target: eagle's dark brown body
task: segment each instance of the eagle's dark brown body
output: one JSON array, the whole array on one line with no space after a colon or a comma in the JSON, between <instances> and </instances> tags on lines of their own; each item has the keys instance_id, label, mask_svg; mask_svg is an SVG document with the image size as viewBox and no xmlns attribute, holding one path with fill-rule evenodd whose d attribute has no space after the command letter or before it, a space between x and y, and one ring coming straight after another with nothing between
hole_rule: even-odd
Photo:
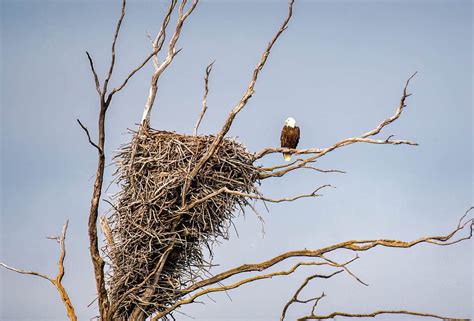
<instances>
[{"instance_id":1,"label":"eagle's dark brown body","mask_svg":"<svg viewBox=\"0 0 474 321\"><path fill-rule=\"evenodd\" d=\"M300 128L297 126L293 127L287 126L286 125L282 128L280 140L282 149L283 148L289 148L293 149L297 147L299 141L300 135ZM288 161L291 157L291 154L287 153L283 153L284 159Z\"/></svg>"}]
</instances>

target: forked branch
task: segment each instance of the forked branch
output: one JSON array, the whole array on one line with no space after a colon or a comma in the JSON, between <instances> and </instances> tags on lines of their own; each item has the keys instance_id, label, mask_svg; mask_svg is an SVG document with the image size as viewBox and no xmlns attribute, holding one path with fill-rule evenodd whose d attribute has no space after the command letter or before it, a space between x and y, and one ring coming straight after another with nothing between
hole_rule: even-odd
<instances>
[{"instance_id":1,"label":"forked branch","mask_svg":"<svg viewBox=\"0 0 474 321\"><path fill-rule=\"evenodd\" d=\"M255 153L255 160L260 159L267 155L274 153L282 153L282 152L294 154L310 154L311 156L298 162L295 162L292 166L283 165L284 169L276 170L280 167L271 168L267 171L263 170L259 177L263 179L271 177L281 177L287 173L300 168L304 168L308 164L337 149L346 146L356 143L363 143L389 145L419 145L415 142L407 140L392 140L393 135L392 135L385 139L376 139L371 137L379 134L382 129L398 119L406 106L406 99L412 95L407 92L408 86L411 80L416 74L416 72L409 77L405 84L399 106L391 117L385 119L377 126L373 129L359 136L344 139L326 148L318 149L319 148L301 149L275 148L266 148L259 152Z\"/></svg>"},{"instance_id":2,"label":"forked branch","mask_svg":"<svg viewBox=\"0 0 474 321\"><path fill-rule=\"evenodd\" d=\"M434 314L410 311L406 310L381 310L370 313L357 313L335 312L325 315L319 315L315 313L319 301L326 297L324 291L320 296L308 299L300 299L299 297L302 290L308 285L311 280L315 279L319 275L313 275L306 278L298 288L293 296L286 304L283 309L280 321L284 320L289 307L295 303L300 303L305 304L310 302L314 302L312 306L311 313L308 315L297 319L298 321L315 320L322 320L333 319L337 317L356 318L365 318L372 317L374 318L379 315L388 314L410 315L414 316L431 318L435 318L443 320L458 321L468 321L469 319L450 318ZM342 270L337 271L342 273Z\"/></svg>"},{"instance_id":3,"label":"forked branch","mask_svg":"<svg viewBox=\"0 0 474 321\"><path fill-rule=\"evenodd\" d=\"M192 181L204 165L214 154L227 133L230 129L233 122L238 113L245 107L248 101L254 93L254 88L260 72L264 67L273 46L280 36L287 28L293 13L293 8L294 0L290 0L288 7L288 13L283 23L264 51L260 60L255 68L250 82L246 91L237 104L231 111L222 128L216 137L214 141L207 151L189 174L183 187L181 197L183 207L185 204L185 198Z\"/></svg>"},{"instance_id":4,"label":"forked branch","mask_svg":"<svg viewBox=\"0 0 474 321\"><path fill-rule=\"evenodd\" d=\"M64 263L66 255L65 241L68 225L68 221L64 224L61 235L56 237L48 237L49 239L56 240L59 244L60 251L59 258L57 263L58 267L58 272L55 278L50 277L44 274L33 271L24 270L12 267L4 263L0 262L0 265L9 270L18 273L28 275L36 276L46 280L52 283L56 288L66 309L68 317L72 321L76 321L77 317L75 313L74 308L66 290L62 284L62 280L65 274Z\"/></svg>"},{"instance_id":5,"label":"forked branch","mask_svg":"<svg viewBox=\"0 0 474 321\"><path fill-rule=\"evenodd\" d=\"M451 318L449 317L443 316L427 313L417 312L405 310L380 310L375 312L369 313L356 313L338 312L334 312L330 314L324 315L317 315L313 314L296 319L299 321L312 320L322 320L333 319L337 317L356 318L362 318L375 317L379 315L388 314L410 315L414 316L432 318L443 320L456 321L470 321L470 319Z\"/></svg>"},{"instance_id":6,"label":"forked branch","mask_svg":"<svg viewBox=\"0 0 474 321\"><path fill-rule=\"evenodd\" d=\"M348 269L346 265L356 259L357 257L343 264L339 264L327 258L325 255L340 250L350 250L357 253L358 252L367 251L377 246L393 248L410 248L416 245L426 243L442 246L452 245L472 238L474 226L474 219L465 220L466 216L474 208L470 208L461 218L456 228L447 235L423 237L412 241L390 240L386 239L364 240L352 240L340 243L323 248L313 250L307 249L286 252L261 263L247 264L222 272L216 275L193 284L181 291L183 295L189 295L158 314L151 320L158 320L159 318L167 315L183 305L194 302L199 297L214 292L226 291L251 282L262 279L270 278L276 275L285 275L291 273L298 267L302 265L321 265L326 264L335 267L343 268L339 271L345 271L359 282L365 285L367 284L364 282ZM312 263L305 263L301 262L288 271L284 272L275 272L268 274L264 274L255 276L238 281L228 286L222 286L220 283L232 277L253 272L261 272L270 268L291 258L304 258L302 257L319 258L324 262ZM467 235L455 239L455 236L467 229L468 231Z\"/></svg>"},{"instance_id":7,"label":"forked branch","mask_svg":"<svg viewBox=\"0 0 474 321\"><path fill-rule=\"evenodd\" d=\"M213 67L214 61L206 67L204 81L204 94L202 102L202 109L193 131L194 135L196 136L200 124L207 110L207 97L209 90L208 84L209 82L209 77Z\"/></svg>"},{"instance_id":8,"label":"forked branch","mask_svg":"<svg viewBox=\"0 0 474 321\"><path fill-rule=\"evenodd\" d=\"M302 198L315 197L323 196L317 193L325 188L330 187L334 187L327 184L321 186L317 188L312 192L307 194L302 194L292 197L276 199L269 198L262 195L253 194L249 194L233 190L227 189L229 188L224 187L210 194L191 203L182 209L182 211L187 211L192 208L199 204L204 202L220 194L224 193L238 196L242 196L251 199L259 200L272 203L290 202L295 201Z\"/></svg>"},{"instance_id":9,"label":"forked branch","mask_svg":"<svg viewBox=\"0 0 474 321\"><path fill-rule=\"evenodd\" d=\"M152 76L150 86L150 90L144 110L141 123L142 128L146 128L149 126L151 111L155 101L158 88L158 81L161 75L171 63L175 56L181 51L176 49L176 45L181 33L184 23L197 6L199 0L194 0L187 11L184 11L187 1L186 0L182 0L178 9L178 16L174 32L168 44L167 55L161 64L158 64L157 53L160 51L164 41L166 33L166 28L169 22L170 16L176 4L176 0L173 0L169 8L168 13L165 17L162 27L155 40L152 44L155 53L153 56L155 60L155 71Z\"/></svg>"}]
</instances>

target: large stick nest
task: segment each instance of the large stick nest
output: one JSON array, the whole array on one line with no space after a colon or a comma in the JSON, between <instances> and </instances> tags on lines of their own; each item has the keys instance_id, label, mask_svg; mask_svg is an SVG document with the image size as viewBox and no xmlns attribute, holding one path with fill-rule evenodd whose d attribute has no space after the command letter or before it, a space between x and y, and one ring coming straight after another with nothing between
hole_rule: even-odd
<instances>
[{"instance_id":1,"label":"large stick nest","mask_svg":"<svg viewBox=\"0 0 474 321\"><path fill-rule=\"evenodd\" d=\"M189 174L214 140L215 136L189 136L163 131L149 130L142 133L134 133L131 143L123 146L116 157L118 169L116 174L121 190L115 197L114 211L109 220L113 242L106 247L111 267L108 284L112 303L122 300L114 317L127 319L134 307L138 306L146 312L161 311L182 297L181 290L198 280L210 266L205 257L212 256L212 245L219 238L228 239L230 227L238 209L248 204L248 200L243 194L258 194L256 183L258 179L258 170L253 164L253 157L244 146L231 139L224 139L218 149L192 181L183 206L181 194L183 186ZM227 189L238 192L242 194L223 192Z\"/></svg>"}]
</instances>

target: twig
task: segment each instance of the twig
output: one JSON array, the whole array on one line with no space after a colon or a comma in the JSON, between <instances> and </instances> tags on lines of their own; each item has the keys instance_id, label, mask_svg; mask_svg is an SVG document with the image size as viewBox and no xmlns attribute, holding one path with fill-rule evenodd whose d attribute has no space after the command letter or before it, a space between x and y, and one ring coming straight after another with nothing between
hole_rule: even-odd
<instances>
[{"instance_id":1,"label":"twig","mask_svg":"<svg viewBox=\"0 0 474 321\"><path fill-rule=\"evenodd\" d=\"M188 298L180 301L163 312L158 313L150 319L151 321L155 321L173 311L178 307L187 304L193 303L197 298L210 293L221 292L226 291L237 288L245 284L251 283L259 280L270 279L276 276L286 276L291 274L295 272L299 267L304 266L310 266L314 265L318 266L325 265L333 265L327 262L299 262L288 270L269 273L255 276L244 279L234 283L230 285L224 285L217 287L210 288L206 288L192 295ZM329 278L335 275L344 271L345 270L339 270L329 275L317 275L314 277L323 278Z\"/></svg>"},{"instance_id":2,"label":"twig","mask_svg":"<svg viewBox=\"0 0 474 321\"><path fill-rule=\"evenodd\" d=\"M52 278L44 274L38 273L39 272L25 270L12 267L4 263L0 262L0 266L2 266L7 269L14 272L27 275L37 276L44 279L49 281L55 286L62 300L67 312L68 317L72 321L77 321L77 317L75 314L74 308L66 290L62 284L62 280L65 274L64 263L66 255L65 241L68 225L68 219L63 227L61 235L57 237L51 238L48 238L58 241L60 249L59 259L57 264L58 266L58 272L55 278Z\"/></svg>"},{"instance_id":3,"label":"twig","mask_svg":"<svg viewBox=\"0 0 474 321\"><path fill-rule=\"evenodd\" d=\"M326 185L321 186L316 189L312 192L308 194L303 194L292 197L286 198L274 199L262 196L263 195L250 194L228 189L228 188L224 187L214 192L213 192L202 198L197 200L182 209L186 211L194 207L199 204L204 202L222 193L225 193L244 197L259 200L275 203L287 202L291 202L302 198L313 197L318 197L322 195L316 194L322 189L328 187L334 187L326 183Z\"/></svg>"},{"instance_id":4,"label":"twig","mask_svg":"<svg viewBox=\"0 0 474 321\"><path fill-rule=\"evenodd\" d=\"M126 0L122 0L121 10L121 14L118 20L112 43L111 50L111 61L107 75L104 81L103 88L102 92L106 94L109 81L112 75L115 64L115 56L116 56L115 52L115 48L117 40L123 20L125 16L126 2Z\"/></svg>"},{"instance_id":5,"label":"twig","mask_svg":"<svg viewBox=\"0 0 474 321\"><path fill-rule=\"evenodd\" d=\"M151 59L157 56L162 47L163 42L154 41L156 45L153 46L153 50L150 54L146 56L142 62L127 75L123 82L119 86L114 88L110 93L107 100L109 102L115 93L121 91L127 84L129 80L133 77L135 73L142 69ZM164 42L165 36L165 31L168 24L170 20L171 15L173 11L177 1L176 0L172 0L165 16L162 23L161 29L157 36L157 40L161 38Z\"/></svg>"},{"instance_id":6,"label":"twig","mask_svg":"<svg viewBox=\"0 0 474 321\"><path fill-rule=\"evenodd\" d=\"M103 152L101 148L94 142L92 140L88 129L82 123L78 118L77 121L78 123L85 132L87 136L89 143L98 150L98 151L101 155Z\"/></svg>"},{"instance_id":7,"label":"twig","mask_svg":"<svg viewBox=\"0 0 474 321\"><path fill-rule=\"evenodd\" d=\"M205 72L204 85L205 91L204 89L204 94L202 102L202 109L199 117L195 125L193 133L195 137L196 136L200 124L207 110L207 97L209 89L208 87L209 77L213 67L213 65L215 61L211 62L206 68Z\"/></svg>"},{"instance_id":8,"label":"twig","mask_svg":"<svg viewBox=\"0 0 474 321\"><path fill-rule=\"evenodd\" d=\"M342 264L344 265L340 265L347 273L360 283L366 286L368 286L368 284L363 281L347 268L346 264ZM326 256L321 255L321 259L322 258L328 262L329 262L335 265L336 266L338 266L338 263L325 257ZM354 258L356 259L359 257L357 256Z\"/></svg>"},{"instance_id":9,"label":"twig","mask_svg":"<svg viewBox=\"0 0 474 321\"><path fill-rule=\"evenodd\" d=\"M340 141L327 148L321 149L316 148L299 150L295 149L277 148L267 148L255 154L255 161L269 154L284 152L294 154L314 154L313 156L309 157L298 163L288 167L282 170L270 173L262 173L261 179L272 177L280 177L293 170L301 168L332 151L338 148L356 143L385 144L398 145L402 144L407 145L417 145L416 142L405 140L391 140L391 136L384 140L374 139L369 137L376 135L386 126L398 119L406 106L406 99L411 95L406 92L411 79L416 75L416 71L412 76L409 77L405 84L399 106L393 115L383 121L376 127L374 129L363 134L358 137L347 138Z\"/></svg>"},{"instance_id":10,"label":"twig","mask_svg":"<svg viewBox=\"0 0 474 321\"><path fill-rule=\"evenodd\" d=\"M100 87L100 84L97 73L95 69L93 61L89 53L89 52L86 51L86 54L88 58L92 74L93 74L95 84L97 93L98 93L100 97L102 94Z\"/></svg>"},{"instance_id":11,"label":"twig","mask_svg":"<svg viewBox=\"0 0 474 321\"><path fill-rule=\"evenodd\" d=\"M411 315L415 316L435 318L443 320L462 321L468 321L471 319L465 319L451 318L428 313L424 313L404 310L381 310L375 312L369 313L355 314L357 313L336 312L326 315L311 315L307 316L297 319L298 321L311 320L319 320L332 319L336 317L360 318L375 317L379 315L386 314L394 314Z\"/></svg>"},{"instance_id":12,"label":"twig","mask_svg":"<svg viewBox=\"0 0 474 321\"><path fill-rule=\"evenodd\" d=\"M192 293L200 289L217 284L217 283L239 274L260 271L264 271L273 266L290 258L303 257L318 257L338 250L345 249L351 250L355 252L367 251L378 246L393 248L410 248L416 245L424 243L429 243L437 245L449 245L454 243L449 241L459 232L469 225L470 235L461 239L463 240L472 238L474 226L474 219L469 219L447 235L423 237L409 242L405 241L381 239L371 240L351 240L315 250L310 250L306 249L286 252L261 263L251 264L245 264L220 273L202 281L196 282L181 292L184 295ZM217 287L200 291L194 294L189 298L177 302L153 318L153 320L157 320L158 318L166 315L182 305L190 303L196 298L207 293L220 291L229 289L234 287ZM240 282L234 283L235 288L240 285ZM261 275L254 278L261 279ZM328 261L326 263L333 264ZM250 280L251 278L244 280Z\"/></svg>"},{"instance_id":13,"label":"twig","mask_svg":"<svg viewBox=\"0 0 474 321\"><path fill-rule=\"evenodd\" d=\"M45 275L34 271L30 271L16 268L10 266L2 262L0 262L0 265L9 270L14 272L27 275L31 275L40 277L53 283L54 285L54 280L49 277Z\"/></svg>"},{"instance_id":14,"label":"twig","mask_svg":"<svg viewBox=\"0 0 474 321\"><path fill-rule=\"evenodd\" d=\"M283 23L271 41L270 41L262 55L261 59L254 70L250 83L246 91L240 100L230 113L223 126L212 144L207 151L189 174L183 187L181 196L182 206L185 206L185 197L188 191L192 181L204 165L214 154L232 125L233 121L237 115L246 105L248 101L252 96L254 92L254 88L259 74L265 64L273 46L282 33L287 29L290 20L292 16L294 0L290 0L288 7L288 13Z\"/></svg>"},{"instance_id":15,"label":"twig","mask_svg":"<svg viewBox=\"0 0 474 321\"><path fill-rule=\"evenodd\" d=\"M312 276L307 277L295 292L292 297L285 305L282 311L281 318L280 316L280 321L283 321L290 306L294 303L304 303L302 304L308 303L312 301L315 301L315 306L319 300L324 296L324 293L319 297L312 298L307 300L300 300L298 297L303 289L306 287L311 280L322 277L327 279L333 276L342 272L344 271L342 270L338 270L329 275L322 276L318 274L310 275Z\"/></svg>"},{"instance_id":16,"label":"twig","mask_svg":"<svg viewBox=\"0 0 474 321\"><path fill-rule=\"evenodd\" d=\"M173 34L168 45L167 55L162 63L156 68L152 76L151 81L149 94L145 106L142 118L141 125L142 128L148 128L149 126L151 111L154 104L157 92L158 86L157 84L160 76L172 62L174 57L179 53L181 49L177 50L175 49L176 45L181 33L183 25L185 21L188 17L194 10L197 5L199 0L194 0L189 9L184 13L184 8L186 4L187 0L182 0L178 9L178 17L174 33ZM162 27L163 35L163 40L167 22L164 29ZM157 40L161 39L158 34ZM173 4L170 8L174 8Z\"/></svg>"}]
</instances>

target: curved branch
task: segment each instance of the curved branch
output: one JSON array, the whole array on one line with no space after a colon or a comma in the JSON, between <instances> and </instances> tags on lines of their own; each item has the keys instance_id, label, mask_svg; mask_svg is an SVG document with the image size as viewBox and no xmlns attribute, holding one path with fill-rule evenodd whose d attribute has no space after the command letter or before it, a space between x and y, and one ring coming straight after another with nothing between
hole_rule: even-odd
<instances>
[{"instance_id":1,"label":"curved branch","mask_svg":"<svg viewBox=\"0 0 474 321\"><path fill-rule=\"evenodd\" d=\"M290 0L288 7L288 13L283 23L271 41L270 41L262 55L261 59L255 68L249 85L246 91L237 104L233 109L226 120L222 128L209 148L189 174L183 187L181 197L183 207L185 204L185 197L190 187L192 181L197 174L207 161L209 159L213 156L219 146L227 133L230 129L233 122L238 113L245 107L248 101L252 96L254 92L254 88L259 74L265 65L265 64L273 46L282 33L287 29L290 20L292 16L294 0Z\"/></svg>"},{"instance_id":2,"label":"curved branch","mask_svg":"<svg viewBox=\"0 0 474 321\"><path fill-rule=\"evenodd\" d=\"M471 319L463 319L451 318L428 313L415 312L411 311L403 310L381 310L376 312L368 313L364 313L360 314L341 312L334 312L330 314L326 315L311 315L307 316L297 319L298 321L313 320L321 320L332 319L339 316L341 317L356 318L376 317L376 316L384 314L398 314L409 315L434 318L443 320L462 321L468 321Z\"/></svg>"},{"instance_id":3,"label":"curved branch","mask_svg":"<svg viewBox=\"0 0 474 321\"><path fill-rule=\"evenodd\" d=\"M54 279L44 274L38 273L39 272L25 270L12 267L4 263L0 262L0 266L2 266L7 269L14 272L22 274L36 276L42 278L52 283L56 288L62 300L67 312L68 317L72 321L77 321L77 317L75 313L74 308L68 294L66 290L62 284L62 280L64 276L65 272L64 266L64 262L66 255L65 241L68 225L68 219L63 227L61 235L56 237L48 237L49 239L56 240L59 244L60 249L60 253L57 265L58 265L58 271L57 275Z\"/></svg>"},{"instance_id":4,"label":"curved branch","mask_svg":"<svg viewBox=\"0 0 474 321\"><path fill-rule=\"evenodd\" d=\"M406 241L382 239L370 240L351 240L315 250L310 250L306 249L287 252L263 262L252 264L245 264L220 273L209 278L195 283L180 292L184 296L190 294L190 297L177 302L157 315L151 320L155 320L170 313L184 304L192 303L196 298L209 293L227 290L235 288L243 284L257 280L271 277L273 273L256 276L239 281L229 286L213 288L205 288L219 283L234 276L244 273L264 271L277 264L291 258L304 257L323 258L327 264L336 267L342 267L346 271L359 282L364 283L352 273L343 267L344 264L338 264L330 260L326 259L323 255L342 249L347 249L356 252L366 251L378 246L394 248L410 248L418 244L427 243L438 245L449 245L472 238L474 226L474 219L470 219L462 223L467 213L461 219L456 228L447 235L423 237L412 241ZM469 225L469 235L454 241L448 242L459 232L463 230ZM283 272L275 272L282 276ZM357 257L349 261L353 262ZM466 211L470 212L473 208Z\"/></svg>"},{"instance_id":5,"label":"curved branch","mask_svg":"<svg viewBox=\"0 0 474 321\"><path fill-rule=\"evenodd\" d=\"M144 110L141 123L142 128L148 128L150 120L151 113L155 100L158 88L157 84L160 76L172 62L175 56L179 53L181 49L177 50L175 48L183 27L185 21L194 10L200 0L194 0L189 9L184 13L184 8L186 4L187 0L182 0L178 9L178 18L174 32L168 45L167 55L163 62L157 67L151 78L150 90ZM160 50L163 43L159 40L162 38L164 42L165 30L169 20L170 11L168 11L168 15L165 18L164 23L159 35L157 37L157 42L154 42L153 46L159 46ZM173 0L170 9L173 10L177 1ZM156 47L154 51L159 50ZM164 36L160 36L161 33Z\"/></svg>"},{"instance_id":6,"label":"curved branch","mask_svg":"<svg viewBox=\"0 0 474 321\"><path fill-rule=\"evenodd\" d=\"M88 142L95 148L96 148L100 155L101 154L103 153L103 152L101 148L94 142L92 141L88 128L82 124L82 122L78 119L76 119L78 123L84 131L88 139Z\"/></svg>"},{"instance_id":7,"label":"curved branch","mask_svg":"<svg viewBox=\"0 0 474 321\"><path fill-rule=\"evenodd\" d=\"M2 266L7 269L14 272L21 274L36 276L37 276L46 280L49 281L54 284L54 280L47 276L38 272L25 270L13 267L6 264L2 262L0 262L0 266Z\"/></svg>"},{"instance_id":8,"label":"curved branch","mask_svg":"<svg viewBox=\"0 0 474 321\"><path fill-rule=\"evenodd\" d=\"M195 137L196 136L200 124L207 110L207 97L209 90L208 86L209 78L211 72L215 61L212 62L212 63L207 66L205 71L204 86L204 94L202 102L202 109L198 119L195 125L193 133Z\"/></svg>"},{"instance_id":9,"label":"curved branch","mask_svg":"<svg viewBox=\"0 0 474 321\"><path fill-rule=\"evenodd\" d=\"M327 265L334 266L330 263L326 262L299 262L292 267L288 270L269 273L267 274L259 275L241 280L230 285L222 285L218 287L212 288L207 288L192 295L188 298L180 301L176 303L166 310L155 315L150 321L157 320L160 318L165 316L179 307L183 305L193 303L197 298L210 293L221 292L226 291L237 288L245 284L260 280L266 279L270 279L276 276L286 276L291 274L295 272L298 268L302 266L319 265ZM327 275L322 275L318 274L314 275L314 278L322 278L327 279L344 271L343 269L335 271L331 274Z\"/></svg>"},{"instance_id":10,"label":"curved branch","mask_svg":"<svg viewBox=\"0 0 474 321\"><path fill-rule=\"evenodd\" d=\"M145 58L140 64L129 73L121 84L113 89L108 96L107 101L109 103L113 95L123 89L127 84L129 80L133 77L135 73L142 69L149 61L159 53L162 47L165 36L165 31L170 19L172 13L176 4L176 0L172 0L170 3L170 6L163 20L160 32L159 32L155 41L153 45L153 51L147 56Z\"/></svg>"},{"instance_id":11,"label":"curved branch","mask_svg":"<svg viewBox=\"0 0 474 321\"><path fill-rule=\"evenodd\" d=\"M252 199L260 200L273 203L290 202L303 198L314 197L318 197L323 195L317 193L327 187L334 187L328 184L319 187L312 192L308 194L303 194L292 197L286 198L274 199L266 197L261 195L253 194L249 194L233 190L227 189L229 188L224 187L216 191L211 193L204 197L193 202L185 207L182 211L188 211L192 208L199 204L208 200L220 194L225 193L233 195L240 196Z\"/></svg>"},{"instance_id":12,"label":"curved branch","mask_svg":"<svg viewBox=\"0 0 474 321\"><path fill-rule=\"evenodd\" d=\"M103 88L104 95L107 91L108 84L110 79L112 75L115 64L115 48L117 40L123 20L125 16L126 2L126 0L122 0L121 13L120 17L119 17L114 35L111 48L111 62L110 64L108 73L104 81Z\"/></svg>"},{"instance_id":13,"label":"curved branch","mask_svg":"<svg viewBox=\"0 0 474 321\"><path fill-rule=\"evenodd\" d=\"M370 137L378 134L385 127L398 119L406 106L406 99L412 95L407 93L408 86L411 80L416 74L416 72L409 77L405 84L399 106L392 116L384 120L375 128L357 137L347 138L340 141L327 148L319 149L315 148L296 150L298 149L275 148L266 148L259 152L255 153L254 159L257 160L267 155L274 153L279 153L284 152L294 154L311 154L313 155L296 164L286 167L282 170L270 173L261 173L261 179L272 177L280 177L293 170L301 168L332 151L341 147L357 143L364 143L388 145L412 145L417 146L416 142L405 140L391 140L393 134L384 140L369 138Z\"/></svg>"},{"instance_id":14,"label":"curved branch","mask_svg":"<svg viewBox=\"0 0 474 321\"><path fill-rule=\"evenodd\" d=\"M88 58L89 63L94 80L96 88L97 93L98 93L100 97L102 94L100 87L100 84L97 73L95 69L93 61L89 53L89 52L86 51L86 54Z\"/></svg>"}]
</instances>

